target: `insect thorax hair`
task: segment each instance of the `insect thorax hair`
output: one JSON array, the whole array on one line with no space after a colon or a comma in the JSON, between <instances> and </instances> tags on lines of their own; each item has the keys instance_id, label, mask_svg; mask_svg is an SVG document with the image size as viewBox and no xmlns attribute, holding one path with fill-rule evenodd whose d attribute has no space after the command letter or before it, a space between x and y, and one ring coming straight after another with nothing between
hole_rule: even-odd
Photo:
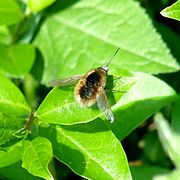
<instances>
[{"instance_id":1,"label":"insect thorax hair","mask_svg":"<svg viewBox=\"0 0 180 180\"><path fill-rule=\"evenodd\" d=\"M99 94L99 87L104 87L106 83L106 76L107 74L105 70L101 68L97 68L97 69L92 70L87 73L80 79L75 88L75 89L74 93L76 102L82 106L86 106L88 107L94 105L96 101L96 96L98 92Z\"/></svg>"}]
</instances>

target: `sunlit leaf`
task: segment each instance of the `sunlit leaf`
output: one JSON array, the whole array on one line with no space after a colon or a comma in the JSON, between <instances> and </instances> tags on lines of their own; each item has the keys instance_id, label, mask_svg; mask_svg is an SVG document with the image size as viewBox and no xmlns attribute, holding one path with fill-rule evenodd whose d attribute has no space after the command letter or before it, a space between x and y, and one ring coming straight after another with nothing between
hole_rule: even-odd
<instances>
[{"instance_id":1,"label":"sunlit leaf","mask_svg":"<svg viewBox=\"0 0 180 180\"><path fill-rule=\"evenodd\" d=\"M110 124L109 125L112 130L116 135L118 138L122 139L130 133L135 128L149 117L160 109L167 104L176 100L177 99L177 95L175 91L169 86L164 82L155 77L142 73L135 73L134 75L137 81L128 92L123 95L121 99L117 102L113 108L115 119L114 123Z\"/></svg>"},{"instance_id":2,"label":"sunlit leaf","mask_svg":"<svg viewBox=\"0 0 180 180\"><path fill-rule=\"evenodd\" d=\"M11 35L8 28L5 26L0 26L0 43L7 44L9 44L11 41Z\"/></svg>"},{"instance_id":3,"label":"sunlit leaf","mask_svg":"<svg viewBox=\"0 0 180 180\"><path fill-rule=\"evenodd\" d=\"M28 0L28 5L31 11L33 12L37 12L49 6L56 1L54 0L37 0L39 1L35 0Z\"/></svg>"},{"instance_id":4,"label":"sunlit leaf","mask_svg":"<svg viewBox=\"0 0 180 180\"><path fill-rule=\"evenodd\" d=\"M153 27L150 20L143 10L136 1L130 0L113 0L109 1L99 0L82 0L84 1L79 1L68 7L66 3L60 1L54 4L55 13L45 20L36 38L34 43L40 50L45 62L45 67L42 82L45 83L56 78L61 78L72 75L84 73L91 68L101 66L107 62L117 48L120 47L120 52L118 53L110 66L110 71L114 74L121 75L121 70L136 71L140 71L153 74L177 71L179 70L179 66L170 53L167 47Z\"/></svg>"},{"instance_id":5,"label":"sunlit leaf","mask_svg":"<svg viewBox=\"0 0 180 180\"><path fill-rule=\"evenodd\" d=\"M169 18L175 19L180 21L180 0L179 0L170 6L161 11L161 15L162 15Z\"/></svg>"},{"instance_id":6,"label":"sunlit leaf","mask_svg":"<svg viewBox=\"0 0 180 180\"><path fill-rule=\"evenodd\" d=\"M96 104L93 107L89 108L85 107L81 107L74 99L74 87L69 87L59 88L57 87L52 90L47 96L38 109L35 114L38 118L46 122L56 124L72 124L88 122L92 120L93 120L101 115L101 113ZM108 84L107 89L107 96L113 106L117 100L118 101L120 97L130 89L132 85L136 82L134 78L127 77L123 77L119 79L115 79L114 82L114 90L116 91L113 96L112 89L112 78L110 77L109 81L106 83ZM118 92L119 90L123 92Z\"/></svg>"},{"instance_id":7,"label":"sunlit leaf","mask_svg":"<svg viewBox=\"0 0 180 180\"><path fill-rule=\"evenodd\" d=\"M11 115L22 117L28 118L27 117L31 110L24 97L20 90L8 79L2 75L0 73L0 111L6 114Z\"/></svg>"},{"instance_id":8,"label":"sunlit leaf","mask_svg":"<svg viewBox=\"0 0 180 180\"><path fill-rule=\"evenodd\" d=\"M5 73L9 75L17 77L22 77L20 76L24 75L29 72L32 66L35 59L35 50L33 46L29 44L17 44L9 47L4 45L0 44L0 70Z\"/></svg>"},{"instance_id":9,"label":"sunlit leaf","mask_svg":"<svg viewBox=\"0 0 180 180\"><path fill-rule=\"evenodd\" d=\"M23 148L22 163L22 167L26 169L27 171L36 176L41 177L48 180L52 180L53 178L50 173L47 166L52 157L52 149L51 144L48 140L48 139L42 137L38 137L30 141L27 140L23 141Z\"/></svg>"},{"instance_id":10,"label":"sunlit leaf","mask_svg":"<svg viewBox=\"0 0 180 180\"><path fill-rule=\"evenodd\" d=\"M17 22L22 18L22 14L20 9L18 5L17 5L15 0L1 0L0 3L0 25L8 25L13 24Z\"/></svg>"},{"instance_id":11,"label":"sunlit leaf","mask_svg":"<svg viewBox=\"0 0 180 180\"><path fill-rule=\"evenodd\" d=\"M120 143L109 129L102 120L98 119L88 123L76 125L63 126L55 125L49 125L41 124L39 131L40 135L47 137L51 141L53 148L54 155L61 161L67 165L75 172L81 176L90 179L111 179L118 180L116 179L127 180L132 180L131 176L127 162L126 156Z\"/></svg>"}]
</instances>

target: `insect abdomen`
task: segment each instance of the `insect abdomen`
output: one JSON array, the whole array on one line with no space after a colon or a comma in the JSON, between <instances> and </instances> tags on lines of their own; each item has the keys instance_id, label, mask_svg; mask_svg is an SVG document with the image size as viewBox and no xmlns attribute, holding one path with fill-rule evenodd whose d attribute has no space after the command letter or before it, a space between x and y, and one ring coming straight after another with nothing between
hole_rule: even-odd
<instances>
[{"instance_id":1,"label":"insect abdomen","mask_svg":"<svg viewBox=\"0 0 180 180\"><path fill-rule=\"evenodd\" d=\"M80 96L80 97L84 99L88 99L92 96L92 92L91 91L93 90L88 87L84 86L82 87L81 88L79 92Z\"/></svg>"},{"instance_id":2,"label":"insect abdomen","mask_svg":"<svg viewBox=\"0 0 180 180\"><path fill-rule=\"evenodd\" d=\"M99 87L104 87L104 86L106 82L106 73L103 69L99 68L98 69L89 71L82 79L80 79L75 88L75 98L78 103L84 106L88 106L88 107L93 105L96 101L96 96L98 92Z\"/></svg>"}]
</instances>

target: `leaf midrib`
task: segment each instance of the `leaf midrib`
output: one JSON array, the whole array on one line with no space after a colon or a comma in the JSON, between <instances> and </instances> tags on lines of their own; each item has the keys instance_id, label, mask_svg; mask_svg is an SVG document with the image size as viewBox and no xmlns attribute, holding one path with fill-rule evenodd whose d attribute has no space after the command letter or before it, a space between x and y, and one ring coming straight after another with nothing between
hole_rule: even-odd
<instances>
[{"instance_id":1,"label":"leaf midrib","mask_svg":"<svg viewBox=\"0 0 180 180\"><path fill-rule=\"evenodd\" d=\"M106 43L112 45L110 46L115 46L119 47L120 46L115 44L117 43L110 42L112 41L99 36L98 34L94 34L93 32L89 31L86 29L81 28L78 26L77 26L67 19L64 20L62 17L58 16L53 16L53 19L69 27L82 32L88 35L89 36L91 36L101 41L104 41ZM128 50L121 47L122 50L127 52L131 54L134 54L135 56L143 58L144 60L158 64L167 68L167 67L169 68L176 69L176 67L164 64L160 62L154 61L153 60L146 57L140 54L138 54L134 52Z\"/></svg>"},{"instance_id":2,"label":"leaf midrib","mask_svg":"<svg viewBox=\"0 0 180 180\"><path fill-rule=\"evenodd\" d=\"M74 138L72 138L66 134L63 130L59 130L58 128L59 133L63 135L63 137L65 137L67 139L76 146L84 152L84 154L86 154L88 158L95 162L100 168L103 168L101 169L109 175L107 176L109 176L114 179L116 179L116 177L114 178L111 173L110 175L109 172L105 169L104 168L101 164L102 163L99 163L96 159L96 157L95 159L91 153L87 151L87 148L83 147L82 144L78 143L76 143L78 142L72 139ZM53 129L58 130L54 127L51 128L55 128ZM83 150L86 149L86 151Z\"/></svg>"},{"instance_id":3,"label":"leaf midrib","mask_svg":"<svg viewBox=\"0 0 180 180\"><path fill-rule=\"evenodd\" d=\"M41 168L38 169L42 169L44 173L45 172L47 173L46 176L47 174L50 179L49 172L48 174L46 166L44 166L40 159L41 158L37 158L39 157L37 152L36 151L32 142L29 142L30 146L34 153L36 157L36 158L35 162L37 159L40 165L41 163ZM31 162L31 164L32 164L32 163ZM45 170L45 171L44 172L44 170Z\"/></svg>"},{"instance_id":4,"label":"leaf midrib","mask_svg":"<svg viewBox=\"0 0 180 180\"><path fill-rule=\"evenodd\" d=\"M41 119L42 116L53 113L54 112L58 109L61 109L61 107L65 107L70 105L68 104L72 104L75 102L69 102L71 103L67 103L62 106L63 105L60 105L56 107L51 109L52 110L46 111L45 112L38 114L40 113L35 113L35 117L36 116ZM117 106L119 100L111 107L113 110L114 111L119 110L117 109L122 108L132 103L138 102L144 100L148 100L146 99L142 99L144 98L140 99L128 102L128 103L123 104L119 106ZM154 96L150 98L149 98L147 99L149 99L158 98L167 97L165 98L170 97L171 97L174 95L170 95L166 96ZM92 119L94 119L98 117L102 116L102 114L100 112L98 116L97 114L97 116ZM90 121L92 118L89 120Z\"/></svg>"},{"instance_id":5,"label":"leaf midrib","mask_svg":"<svg viewBox=\"0 0 180 180\"><path fill-rule=\"evenodd\" d=\"M68 104L73 104L74 103L72 100L72 102L64 104L63 106L61 105L58 106L48 111L42 112L44 113L37 114L39 113L35 113L34 115L41 119L42 117L42 121L43 120L42 116L53 113L54 111L55 113L57 109L63 109L60 107L65 107L70 105ZM100 116L98 115L92 118L88 118L90 119L84 122L88 122L92 120L97 118L98 117ZM74 122L76 123L70 123L73 124L77 124L78 122ZM82 122L80 121L79 121L80 124ZM101 114L100 111L99 114ZM63 123L64 125L66 124L64 123Z\"/></svg>"},{"instance_id":6,"label":"leaf midrib","mask_svg":"<svg viewBox=\"0 0 180 180\"><path fill-rule=\"evenodd\" d=\"M21 104L12 102L12 101L5 99L0 99L0 104L3 104L15 107L15 108L19 107L17 108L25 110L29 112L29 109L25 106Z\"/></svg>"}]
</instances>

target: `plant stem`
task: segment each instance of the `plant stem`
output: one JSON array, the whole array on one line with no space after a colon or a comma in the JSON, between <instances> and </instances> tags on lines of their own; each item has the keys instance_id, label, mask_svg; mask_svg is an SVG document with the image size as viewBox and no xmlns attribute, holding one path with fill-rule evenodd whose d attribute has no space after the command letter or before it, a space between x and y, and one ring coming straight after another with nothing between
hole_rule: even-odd
<instances>
[{"instance_id":1,"label":"plant stem","mask_svg":"<svg viewBox=\"0 0 180 180\"><path fill-rule=\"evenodd\" d=\"M26 130L31 131L31 127L34 117L34 112L31 112L30 116L29 117L28 121L26 125Z\"/></svg>"}]
</instances>

